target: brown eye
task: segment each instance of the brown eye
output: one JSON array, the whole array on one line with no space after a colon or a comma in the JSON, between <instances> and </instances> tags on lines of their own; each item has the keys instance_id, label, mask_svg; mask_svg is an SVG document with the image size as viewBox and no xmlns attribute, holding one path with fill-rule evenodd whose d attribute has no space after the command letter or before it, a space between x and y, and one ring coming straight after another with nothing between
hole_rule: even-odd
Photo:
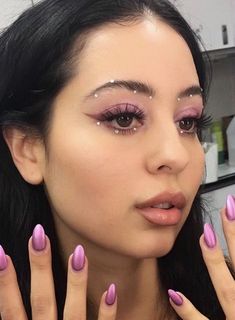
<instances>
[{"instance_id":1,"label":"brown eye","mask_svg":"<svg viewBox=\"0 0 235 320\"><path fill-rule=\"evenodd\" d=\"M187 118L180 120L178 125L180 130L184 131L186 133L194 133L196 129L196 120L193 118Z\"/></svg>"},{"instance_id":2,"label":"brown eye","mask_svg":"<svg viewBox=\"0 0 235 320\"><path fill-rule=\"evenodd\" d=\"M117 124L121 127L126 127L130 126L133 120L133 116L131 116L127 114L124 114L116 118L116 120Z\"/></svg>"}]
</instances>

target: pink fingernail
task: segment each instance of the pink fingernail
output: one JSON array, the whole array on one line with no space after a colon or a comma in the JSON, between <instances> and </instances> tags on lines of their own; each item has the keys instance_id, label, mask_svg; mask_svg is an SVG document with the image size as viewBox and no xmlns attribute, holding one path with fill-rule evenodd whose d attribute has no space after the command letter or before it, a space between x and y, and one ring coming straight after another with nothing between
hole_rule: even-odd
<instances>
[{"instance_id":1,"label":"pink fingernail","mask_svg":"<svg viewBox=\"0 0 235 320\"><path fill-rule=\"evenodd\" d=\"M6 269L7 267L7 261L6 256L4 250L0 244L0 271L2 271Z\"/></svg>"},{"instance_id":2,"label":"pink fingernail","mask_svg":"<svg viewBox=\"0 0 235 320\"><path fill-rule=\"evenodd\" d=\"M204 228L204 238L206 245L210 248L214 248L216 245L216 236L214 231L212 227L209 223L205 223Z\"/></svg>"},{"instance_id":3,"label":"pink fingernail","mask_svg":"<svg viewBox=\"0 0 235 320\"><path fill-rule=\"evenodd\" d=\"M226 207L226 215L228 219L228 220L232 221L235 220L235 197L231 195L229 195L227 196Z\"/></svg>"},{"instance_id":4,"label":"pink fingernail","mask_svg":"<svg viewBox=\"0 0 235 320\"><path fill-rule=\"evenodd\" d=\"M45 233L43 228L39 223L34 229L32 237L32 243L33 249L37 251L41 251L45 249L46 245L46 240Z\"/></svg>"},{"instance_id":5,"label":"pink fingernail","mask_svg":"<svg viewBox=\"0 0 235 320\"><path fill-rule=\"evenodd\" d=\"M183 304L183 300L181 296L175 291L171 289L169 289L168 292L168 294L171 299L174 303L175 304L178 306L181 306Z\"/></svg>"},{"instance_id":6,"label":"pink fingernail","mask_svg":"<svg viewBox=\"0 0 235 320\"><path fill-rule=\"evenodd\" d=\"M83 269L85 264L85 255L83 246L79 245L75 248L72 258L72 263L71 261L72 267L75 271L79 271Z\"/></svg>"},{"instance_id":7,"label":"pink fingernail","mask_svg":"<svg viewBox=\"0 0 235 320\"><path fill-rule=\"evenodd\" d=\"M107 293L106 294L105 301L107 305L113 305L115 303L116 297L116 288L115 284L111 284L108 289Z\"/></svg>"}]
</instances>

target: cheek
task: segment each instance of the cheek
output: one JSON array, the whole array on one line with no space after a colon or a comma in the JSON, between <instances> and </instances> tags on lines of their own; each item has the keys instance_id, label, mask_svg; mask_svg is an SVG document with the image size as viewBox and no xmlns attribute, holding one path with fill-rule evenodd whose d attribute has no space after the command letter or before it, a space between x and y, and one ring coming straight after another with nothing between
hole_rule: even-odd
<instances>
[{"instance_id":1,"label":"cheek","mask_svg":"<svg viewBox=\"0 0 235 320\"><path fill-rule=\"evenodd\" d=\"M189 164L187 168L184 173L183 175L182 173L184 184L184 189L188 191L190 194L191 202L193 202L194 198L203 179L204 174L205 160L204 152L202 148L200 143L199 142L191 145L189 149L190 159Z\"/></svg>"},{"instance_id":2,"label":"cheek","mask_svg":"<svg viewBox=\"0 0 235 320\"><path fill-rule=\"evenodd\" d=\"M192 173L195 177L195 178L198 182L199 186L201 184L204 173L205 163L205 155L200 143L198 143L198 145L193 149L191 153L192 157L192 167L193 173ZM194 170L193 171L193 166L196 169Z\"/></svg>"},{"instance_id":3,"label":"cheek","mask_svg":"<svg viewBox=\"0 0 235 320\"><path fill-rule=\"evenodd\" d=\"M80 227L84 226L84 230L92 219L94 229L99 225L113 223L113 221L120 219L116 213L117 209L124 210L129 205L127 196L128 188L128 182L130 183L130 167L134 164L123 156L119 149L113 147L105 148L105 144L97 143L94 136L92 139L84 138L81 137L75 141L69 138L67 144L57 143L52 144L57 147L53 149L51 153L45 181L48 190L49 196L55 212L67 223L72 224L78 224L78 219Z\"/></svg>"}]
</instances>

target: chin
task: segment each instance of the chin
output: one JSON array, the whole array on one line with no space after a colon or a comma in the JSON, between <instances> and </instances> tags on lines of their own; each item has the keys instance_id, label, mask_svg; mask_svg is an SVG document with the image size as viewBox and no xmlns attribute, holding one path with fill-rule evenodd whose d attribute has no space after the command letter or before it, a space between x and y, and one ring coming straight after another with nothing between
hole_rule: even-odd
<instances>
[{"instance_id":1,"label":"chin","mask_svg":"<svg viewBox=\"0 0 235 320\"><path fill-rule=\"evenodd\" d=\"M133 248L132 252L129 252L129 255L131 255L138 259L153 258L159 258L168 254L172 249L174 245L175 241L176 238L170 237L163 237L162 239L158 239L154 241L149 242L145 241L136 243L134 248Z\"/></svg>"}]
</instances>

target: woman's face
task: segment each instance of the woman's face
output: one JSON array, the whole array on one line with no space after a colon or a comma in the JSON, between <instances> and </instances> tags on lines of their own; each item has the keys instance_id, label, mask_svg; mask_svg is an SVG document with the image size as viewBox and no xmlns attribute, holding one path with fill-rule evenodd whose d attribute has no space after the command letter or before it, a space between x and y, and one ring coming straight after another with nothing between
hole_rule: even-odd
<instances>
[{"instance_id":1,"label":"woman's face","mask_svg":"<svg viewBox=\"0 0 235 320\"><path fill-rule=\"evenodd\" d=\"M62 240L74 245L80 243L100 250L107 249L116 253L136 257L155 257L164 255L170 250L189 213L194 198L202 179L204 163L203 151L194 128L196 120L182 121L186 118L200 118L203 107L200 92L182 94L187 88L200 85L190 50L184 40L168 25L156 18L147 18L141 22L126 26L110 24L98 29L90 35L75 68L76 74L57 97L53 106L54 110L49 138L49 154L44 166L44 179L52 206L57 228ZM172 193L179 192L183 193L185 201L178 220L169 218L172 213L168 211L166 220L162 216L162 223L153 223L146 219L136 206L149 199L165 192ZM146 88L121 85L116 86L117 81L126 81L139 82L151 87L153 92L147 92ZM93 90L107 83L103 89ZM121 112L125 115L114 117Z\"/></svg>"}]
</instances>

